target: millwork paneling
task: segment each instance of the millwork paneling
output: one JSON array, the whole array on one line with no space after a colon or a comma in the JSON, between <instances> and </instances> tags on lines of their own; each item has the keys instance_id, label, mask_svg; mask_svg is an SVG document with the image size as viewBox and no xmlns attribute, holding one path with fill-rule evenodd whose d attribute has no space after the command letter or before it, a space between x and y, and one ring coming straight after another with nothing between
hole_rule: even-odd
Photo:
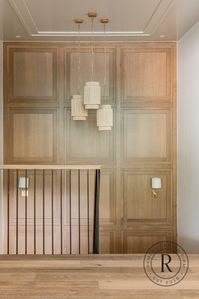
<instances>
[{"instance_id":1,"label":"millwork paneling","mask_svg":"<svg viewBox=\"0 0 199 299\"><path fill-rule=\"evenodd\" d=\"M122 134L123 142L123 157L125 162L132 159L145 159L152 160L150 159L161 160L169 160L171 155L170 138L171 140L170 131L171 133L170 115L169 111L157 110L148 110L124 109L123 116L123 130Z\"/></svg>"},{"instance_id":2,"label":"millwork paneling","mask_svg":"<svg viewBox=\"0 0 199 299\"><path fill-rule=\"evenodd\" d=\"M123 190L124 206L123 204L124 212L124 221L128 223L133 223L137 221L152 222L164 222L171 221L172 217L172 209L170 196L171 192L171 180L170 173L162 173L146 171L141 172L129 170L129 171L125 170L123 176ZM154 198L152 195L151 182L153 177L160 177L162 181L162 188L159 190L157 190L158 197Z\"/></svg>"},{"instance_id":3,"label":"millwork paneling","mask_svg":"<svg viewBox=\"0 0 199 299\"><path fill-rule=\"evenodd\" d=\"M57 55L56 50L50 49L35 49L26 48L22 49L14 49L10 51L10 67L9 71L10 89L10 93L13 100L26 99L30 99L38 100L45 99L52 100L52 99L56 101L57 91Z\"/></svg>"},{"instance_id":4,"label":"millwork paneling","mask_svg":"<svg viewBox=\"0 0 199 299\"><path fill-rule=\"evenodd\" d=\"M124 102L132 101L135 99L144 100L157 99L159 98L168 100L170 95L170 84L171 74L170 53L169 49L159 49L151 47L151 48L144 48L135 47L133 50L130 46L128 49L124 49L122 53L122 85L123 98Z\"/></svg>"},{"instance_id":5,"label":"millwork paneling","mask_svg":"<svg viewBox=\"0 0 199 299\"><path fill-rule=\"evenodd\" d=\"M162 233L158 231L155 232L155 230L151 235L150 233L142 234L138 234L135 232L130 232L124 231L123 234L123 252L127 254L134 253L146 253L147 250L156 243L160 241L171 241L171 237L170 233L165 232Z\"/></svg>"},{"instance_id":6,"label":"millwork paneling","mask_svg":"<svg viewBox=\"0 0 199 299\"><path fill-rule=\"evenodd\" d=\"M67 164L102 164L100 207L100 249L102 253L128 253L143 252L155 242L162 240L176 240L176 93L176 47L174 43L164 43L106 44L106 51L106 84L104 88L104 50L101 44L94 43L94 79L100 82L102 89L102 103L112 104L114 111L114 126L112 131L99 132L96 126L96 111L90 111L86 121L72 121L71 116L71 96L77 93L78 85L78 43L5 43L4 48L4 163ZM90 44L83 43L80 52L80 89L82 94L85 82L91 80L91 56ZM86 192L86 173L81 173L81 220L82 232L81 245L86 254L87 223ZM72 174L72 230L76 236L73 240L74 253L78 253L77 209L77 173ZM63 214L65 220L63 224L64 250L68 252L68 239L69 231L68 212L69 208L68 185L63 183ZM59 253L60 247L59 239L60 235L59 216L60 205L59 200L55 204L55 252ZM156 176L162 179L162 189L158 191L159 199L153 199L151 193L151 178ZM41 215L40 196L38 193L38 248L41 248ZM51 203L46 200L47 225L46 232L50 239L50 219ZM32 194L30 189L28 229L32 231ZM15 210L11 214L14 235ZM20 221L22 232L24 228L23 217ZM47 178L46 195L50 191ZM90 216L94 205L90 203ZM89 182L93 184L92 174ZM68 179L66 174L64 181ZM13 247L15 241L13 236Z\"/></svg>"},{"instance_id":7,"label":"millwork paneling","mask_svg":"<svg viewBox=\"0 0 199 299\"><path fill-rule=\"evenodd\" d=\"M106 254L115 253L115 246L114 248L115 240L115 232L109 231L108 230L105 232L101 232L100 235L101 239L100 237L100 251L102 254Z\"/></svg>"},{"instance_id":8,"label":"millwork paneling","mask_svg":"<svg viewBox=\"0 0 199 299\"><path fill-rule=\"evenodd\" d=\"M92 111L89 111L89 115L86 121L79 121L73 122L71 115L71 111L69 110L66 117L68 131L65 133L68 133L67 144L68 149L66 153L68 153L68 158L67 160L79 162L80 163L84 163L89 161L93 163L98 163L98 162L107 164L113 162L114 158L114 144L113 146L114 129L110 131L99 132L96 123L96 112Z\"/></svg>"},{"instance_id":9,"label":"millwork paneling","mask_svg":"<svg viewBox=\"0 0 199 299\"><path fill-rule=\"evenodd\" d=\"M20 162L29 161L29 162L40 161L52 163L56 160L56 138L57 120L56 111L50 110L41 110L31 109L29 110L12 110L10 118L11 125L10 140L10 160L14 163L20 161Z\"/></svg>"},{"instance_id":10,"label":"millwork paneling","mask_svg":"<svg viewBox=\"0 0 199 299\"><path fill-rule=\"evenodd\" d=\"M104 170L103 169L101 176L101 185L100 204L100 215L101 223L106 224L112 224L116 223L115 215L116 211L115 186L115 175L114 171Z\"/></svg>"}]
</instances>

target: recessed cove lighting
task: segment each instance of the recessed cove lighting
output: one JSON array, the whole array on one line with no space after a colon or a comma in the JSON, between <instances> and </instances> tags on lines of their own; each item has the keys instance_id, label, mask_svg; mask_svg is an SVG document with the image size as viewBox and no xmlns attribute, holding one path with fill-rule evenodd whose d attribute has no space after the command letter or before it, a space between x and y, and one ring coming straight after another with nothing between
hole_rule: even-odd
<instances>
[{"instance_id":1,"label":"recessed cove lighting","mask_svg":"<svg viewBox=\"0 0 199 299\"><path fill-rule=\"evenodd\" d=\"M150 34L145 33L142 31L107 31L106 34L106 36L110 37L115 36L150 36ZM32 34L32 36L69 36L73 37L78 36L78 32L72 31L65 31L67 32L61 31L54 32L48 31L38 31L38 33L36 34ZM93 31L92 36L99 36L103 37L104 33L103 31ZM91 32L89 31L81 31L81 36L87 37L91 36Z\"/></svg>"}]
</instances>

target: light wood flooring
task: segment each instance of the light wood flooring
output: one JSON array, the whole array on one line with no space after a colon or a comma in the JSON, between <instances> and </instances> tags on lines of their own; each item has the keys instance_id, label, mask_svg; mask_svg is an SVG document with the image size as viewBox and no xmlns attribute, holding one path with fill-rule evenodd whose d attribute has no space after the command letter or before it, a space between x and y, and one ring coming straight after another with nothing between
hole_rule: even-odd
<instances>
[{"instance_id":1,"label":"light wood flooring","mask_svg":"<svg viewBox=\"0 0 199 299\"><path fill-rule=\"evenodd\" d=\"M161 287L151 282L146 276L143 269L143 255L101 255L97 256L39 256L35 257L13 256L0 256L0 299L13 299L15 298L22 299L26 298L37 299L96 299L100 298L117 299L168 299L173 298L177 299L194 298L199 298L199 255L189 255L189 261L190 265L188 273L184 280L172 287Z\"/></svg>"}]
</instances>

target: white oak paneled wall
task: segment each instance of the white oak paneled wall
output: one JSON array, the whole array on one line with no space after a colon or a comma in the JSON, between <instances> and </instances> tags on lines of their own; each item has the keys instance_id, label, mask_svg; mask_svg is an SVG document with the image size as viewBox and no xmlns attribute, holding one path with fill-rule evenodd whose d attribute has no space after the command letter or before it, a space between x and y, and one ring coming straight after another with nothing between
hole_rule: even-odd
<instances>
[{"instance_id":1,"label":"white oak paneled wall","mask_svg":"<svg viewBox=\"0 0 199 299\"><path fill-rule=\"evenodd\" d=\"M175 67L176 48L175 43L113 44L107 44L107 87L103 86L104 77L103 48L97 44L95 48L95 78L102 84L102 103L108 103L112 105L114 110L114 126L111 132L98 132L96 125L96 113L91 111L86 122L72 121L70 107L71 96L77 91L77 65L78 49L74 44L38 43L4 43L4 81L5 85L4 108L4 163L17 163L54 164L88 163L102 164L102 174L100 212L100 236L102 253L128 253L145 252L150 245L157 241L166 240L176 240L176 92L176 74ZM89 45L84 45L81 50L81 89L83 94L83 87L86 80L90 80L90 50ZM158 194L158 198L152 197L151 182L152 177L160 177L162 181L162 188Z\"/></svg>"}]
</instances>

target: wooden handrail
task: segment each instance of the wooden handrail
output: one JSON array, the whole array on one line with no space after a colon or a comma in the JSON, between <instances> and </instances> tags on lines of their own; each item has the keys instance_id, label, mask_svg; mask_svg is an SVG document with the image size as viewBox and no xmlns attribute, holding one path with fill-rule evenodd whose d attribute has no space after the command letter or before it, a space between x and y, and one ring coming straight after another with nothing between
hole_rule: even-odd
<instances>
[{"instance_id":1,"label":"wooden handrail","mask_svg":"<svg viewBox=\"0 0 199 299\"><path fill-rule=\"evenodd\" d=\"M4 164L6 165L0 165L0 169L4 170L8 169L12 170L13 169L19 169L26 170L24 169L35 170L33 169L40 170L58 170L62 169L63 170L84 170L94 170L101 169L101 165L64 165L8 165Z\"/></svg>"}]
</instances>

